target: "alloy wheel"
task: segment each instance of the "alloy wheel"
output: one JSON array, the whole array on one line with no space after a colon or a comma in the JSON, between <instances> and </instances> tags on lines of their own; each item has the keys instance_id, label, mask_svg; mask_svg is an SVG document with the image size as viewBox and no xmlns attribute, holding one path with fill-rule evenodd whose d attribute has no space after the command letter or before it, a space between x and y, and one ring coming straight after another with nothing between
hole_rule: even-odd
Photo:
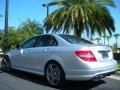
<instances>
[{"instance_id":1,"label":"alloy wheel","mask_svg":"<svg viewBox=\"0 0 120 90\"><path fill-rule=\"evenodd\" d=\"M4 57L1 63L2 69L5 71L10 71L11 69L11 62L5 58Z\"/></svg>"},{"instance_id":2,"label":"alloy wheel","mask_svg":"<svg viewBox=\"0 0 120 90\"><path fill-rule=\"evenodd\" d=\"M52 63L48 65L46 69L46 77L49 83L54 86L59 84L61 79L61 73L60 69L56 64Z\"/></svg>"}]
</instances>

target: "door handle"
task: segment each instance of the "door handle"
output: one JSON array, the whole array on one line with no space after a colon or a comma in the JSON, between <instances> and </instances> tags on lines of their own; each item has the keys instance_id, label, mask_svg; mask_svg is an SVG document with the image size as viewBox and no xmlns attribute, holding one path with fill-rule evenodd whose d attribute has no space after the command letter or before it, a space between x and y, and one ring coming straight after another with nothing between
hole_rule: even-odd
<instances>
[{"instance_id":1,"label":"door handle","mask_svg":"<svg viewBox=\"0 0 120 90\"><path fill-rule=\"evenodd\" d=\"M49 51L45 49L46 50L42 50L45 52Z\"/></svg>"}]
</instances>

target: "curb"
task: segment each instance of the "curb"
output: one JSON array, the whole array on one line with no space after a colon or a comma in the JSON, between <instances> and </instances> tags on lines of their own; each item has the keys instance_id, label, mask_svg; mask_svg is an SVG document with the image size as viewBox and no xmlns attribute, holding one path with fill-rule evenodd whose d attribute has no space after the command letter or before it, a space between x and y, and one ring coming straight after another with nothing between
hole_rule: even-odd
<instances>
[{"instance_id":1,"label":"curb","mask_svg":"<svg viewBox=\"0 0 120 90\"><path fill-rule=\"evenodd\" d=\"M118 71L117 70L116 75L120 76L120 71Z\"/></svg>"},{"instance_id":2,"label":"curb","mask_svg":"<svg viewBox=\"0 0 120 90\"><path fill-rule=\"evenodd\" d=\"M0 58L0 62L2 60L1 56Z\"/></svg>"}]
</instances>

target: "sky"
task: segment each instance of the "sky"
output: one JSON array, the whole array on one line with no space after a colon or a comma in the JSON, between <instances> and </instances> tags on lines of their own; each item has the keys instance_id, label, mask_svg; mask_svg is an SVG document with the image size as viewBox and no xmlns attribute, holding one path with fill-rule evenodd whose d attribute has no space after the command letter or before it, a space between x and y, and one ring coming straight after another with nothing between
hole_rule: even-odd
<instances>
[{"instance_id":1,"label":"sky","mask_svg":"<svg viewBox=\"0 0 120 90\"><path fill-rule=\"evenodd\" d=\"M47 3L53 0L9 0L9 27L18 27L20 24L21 23L28 19L34 20L38 21L42 26L45 18L46 18L47 14L46 12L47 12L46 8L42 6L42 4ZM117 7L115 8L109 8L109 10L114 19L115 23L116 31L115 33L120 33L120 0L114 0ZM5 11L5 0L0 0L0 15L2 15L3 17L0 17L0 29L4 29L4 17L6 15L4 15ZM49 9L50 12L54 11L55 9L54 5L53 7L52 5ZM111 38L113 39L110 39L110 44L113 45L111 44L115 43L115 38Z\"/></svg>"}]
</instances>

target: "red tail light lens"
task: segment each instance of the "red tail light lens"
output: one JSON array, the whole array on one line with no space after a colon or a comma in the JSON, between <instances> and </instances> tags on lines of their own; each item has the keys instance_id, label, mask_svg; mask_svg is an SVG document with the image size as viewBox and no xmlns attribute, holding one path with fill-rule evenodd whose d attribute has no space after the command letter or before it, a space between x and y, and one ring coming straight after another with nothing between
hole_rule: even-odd
<instances>
[{"instance_id":1,"label":"red tail light lens","mask_svg":"<svg viewBox=\"0 0 120 90\"><path fill-rule=\"evenodd\" d=\"M85 61L94 62L96 62L96 59L93 53L89 50L85 51L83 50L81 51L75 51L75 54L81 59Z\"/></svg>"}]
</instances>

